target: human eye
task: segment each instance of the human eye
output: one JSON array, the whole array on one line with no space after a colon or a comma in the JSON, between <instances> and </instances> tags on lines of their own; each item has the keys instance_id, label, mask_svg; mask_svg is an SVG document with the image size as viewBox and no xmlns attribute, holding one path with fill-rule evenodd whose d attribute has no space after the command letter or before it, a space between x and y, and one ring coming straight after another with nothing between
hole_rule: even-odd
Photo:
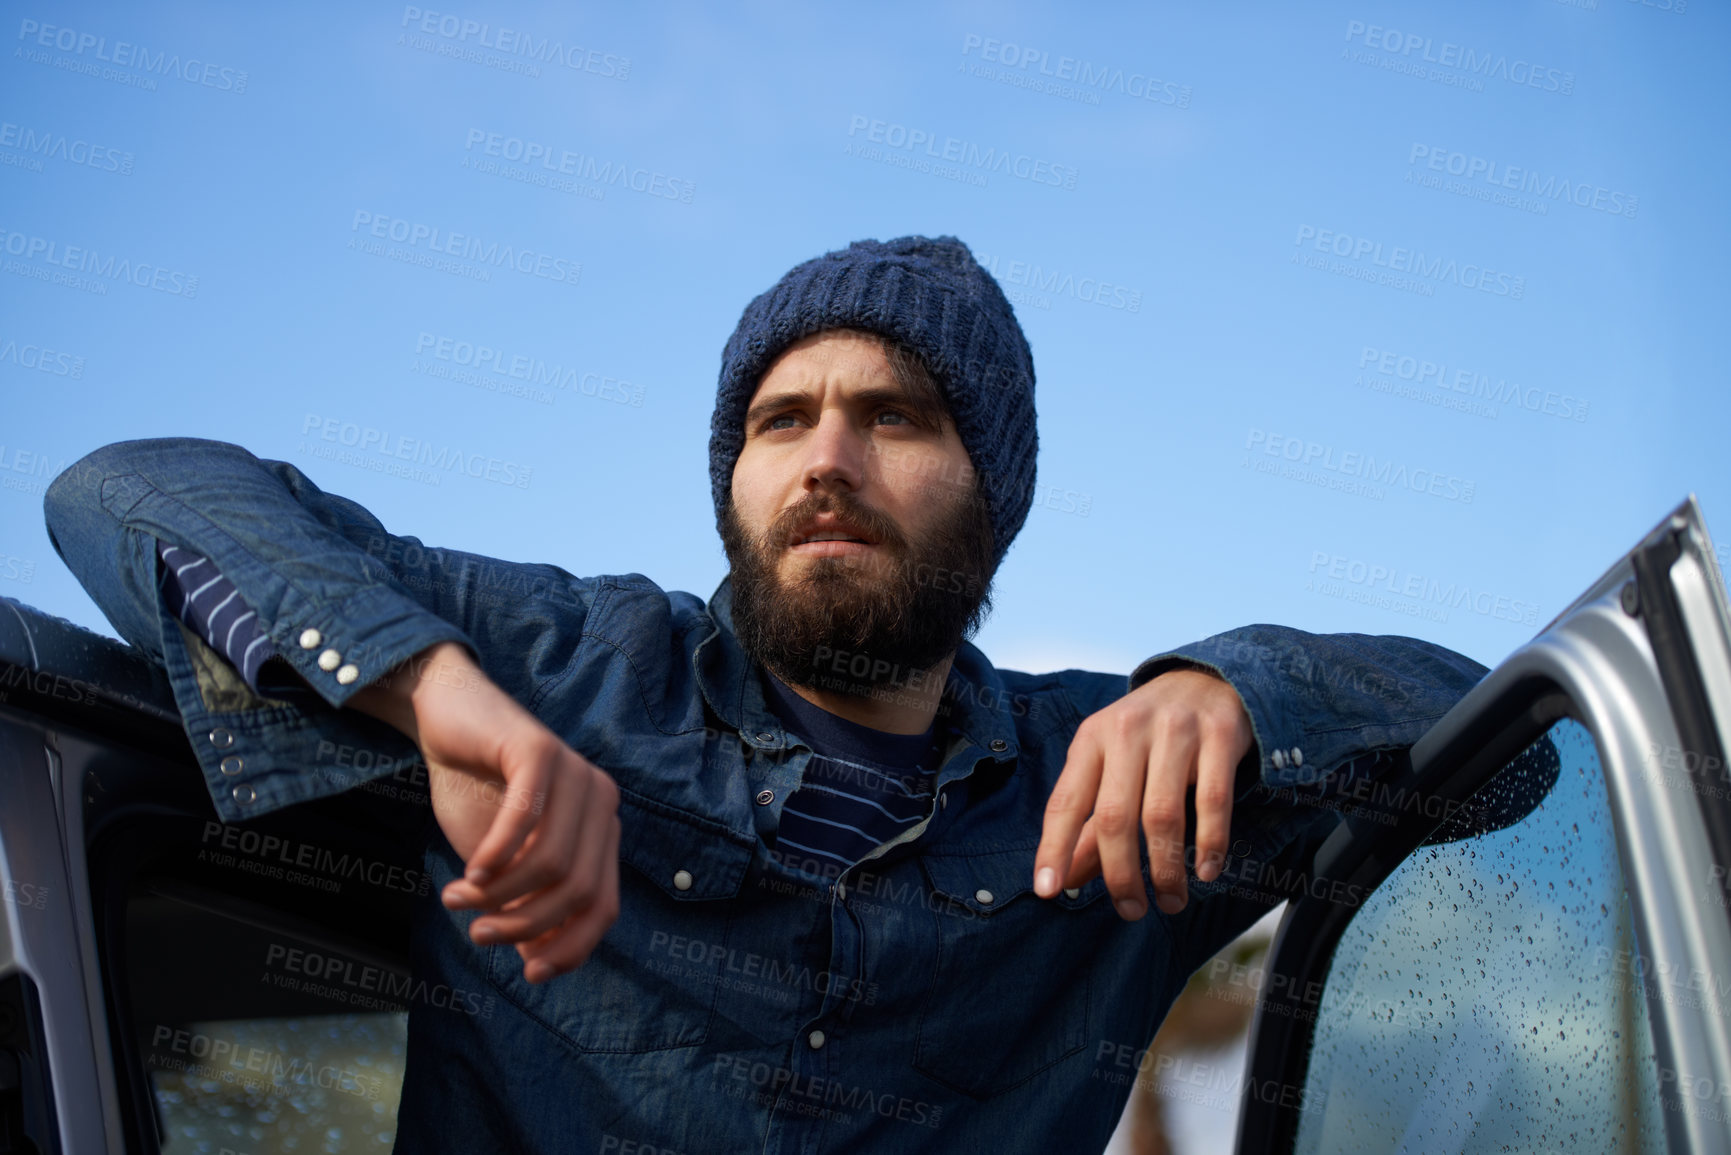
<instances>
[{"instance_id":1,"label":"human eye","mask_svg":"<svg viewBox=\"0 0 1731 1155\"><path fill-rule=\"evenodd\" d=\"M751 429L752 436L776 432L784 432L795 428L801 422L801 415L796 406L790 406L768 412L757 418Z\"/></svg>"}]
</instances>

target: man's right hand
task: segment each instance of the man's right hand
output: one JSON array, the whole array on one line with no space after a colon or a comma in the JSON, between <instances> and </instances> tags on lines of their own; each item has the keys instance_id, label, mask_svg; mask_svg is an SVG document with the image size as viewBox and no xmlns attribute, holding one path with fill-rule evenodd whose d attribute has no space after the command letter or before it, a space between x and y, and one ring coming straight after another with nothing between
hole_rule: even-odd
<instances>
[{"instance_id":1,"label":"man's right hand","mask_svg":"<svg viewBox=\"0 0 1731 1155\"><path fill-rule=\"evenodd\" d=\"M578 967L617 918L620 829L617 787L609 776L570 747L487 677L462 645L444 641L425 650L349 699L349 704L398 728L417 744L428 766L434 815L449 842L466 864L466 876L447 885L440 896L448 908L481 910L469 933L478 944L513 942L524 961L524 979L536 984Z\"/></svg>"}]
</instances>

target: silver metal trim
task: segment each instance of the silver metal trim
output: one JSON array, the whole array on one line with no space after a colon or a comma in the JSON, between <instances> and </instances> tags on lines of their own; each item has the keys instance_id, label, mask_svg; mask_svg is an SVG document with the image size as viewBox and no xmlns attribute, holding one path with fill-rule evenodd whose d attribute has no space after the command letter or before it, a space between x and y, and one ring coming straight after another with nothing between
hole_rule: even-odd
<instances>
[{"instance_id":1,"label":"silver metal trim","mask_svg":"<svg viewBox=\"0 0 1731 1155\"><path fill-rule=\"evenodd\" d=\"M6 924L7 957L0 960L0 975L22 972L34 983L39 997L57 1126L62 1149L69 1155L123 1150L107 1056L91 1050L99 1029L91 1020L105 1007L98 984L93 1003L87 963L93 962L88 933L80 934L79 887L86 885L81 873L71 875L61 826L46 819L59 808L53 790L49 748L37 727L12 717L0 718L0 758L13 762L3 780L7 791L0 807L0 876L14 885L27 882L47 889L43 909L0 901L0 916Z\"/></svg>"},{"instance_id":2,"label":"silver metal trim","mask_svg":"<svg viewBox=\"0 0 1731 1155\"><path fill-rule=\"evenodd\" d=\"M1534 676L1554 681L1568 696L1594 738L1601 760L1621 866L1630 896L1637 945L1654 974L1694 976L1694 985L1672 990L1668 979L1644 990L1660 1070L1663 1088L1731 1085L1731 1004L1721 997L1713 976L1731 973L1731 923L1724 908L1710 900L1703 872L1714 857L1694 784L1684 771L1666 772L1667 752L1680 750L1679 737L1643 623L1623 610L1618 594L1635 571L1627 554L1530 643L1514 653L1473 689L1412 748L1414 762L1422 762L1519 681ZM1682 576L1672 575L1707 681L1731 678L1722 622L1723 594L1716 603L1699 560L1700 543L1709 541L1692 498L1659 524L1655 534L1681 527L1696 548ZM1715 1121L1731 1104L1718 1101L1705 1113L1665 1110L1667 1148L1674 1153L1731 1152L1731 1122ZM1722 735L1728 721L1712 698Z\"/></svg>"},{"instance_id":3,"label":"silver metal trim","mask_svg":"<svg viewBox=\"0 0 1731 1155\"><path fill-rule=\"evenodd\" d=\"M87 1007L95 1012L87 1015L90 1044L96 1060L95 1073L100 1093L103 1126L108 1140L104 1151L117 1152L125 1150L115 1057L107 1027L106 1001L98 952L94 912L91 900L83 822L83 783L74 776L62 773L57 776L64 819L63 846L68 852L65 864L69 880ZM64 737L50 730L48 756L57 767L64 761L58 748ZM88 757L79 761L88 765Z\"/></svg>"}]
</instances>

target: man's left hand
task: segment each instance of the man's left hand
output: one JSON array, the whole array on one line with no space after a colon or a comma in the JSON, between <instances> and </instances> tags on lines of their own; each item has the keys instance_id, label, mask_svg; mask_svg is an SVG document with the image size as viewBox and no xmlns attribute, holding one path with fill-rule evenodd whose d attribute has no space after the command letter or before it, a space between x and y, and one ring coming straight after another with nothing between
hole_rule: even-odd
<instances>
[{"instance_id":1,"label":"man's left hand","mask_svg":"<svg viewBox=\"0 0 1731 1155\"><path fill-rule=\"evenodd\" d=\"M1121 918L1139 920L1148 910L1140 867L1140 841L1145 834L1156 898L1162 912L1174 914L1186 906L1186 791L1195 785L1197 878L1211 882L1223 868L1230 824L1236 769L1254 740L1250 719L1236 690L1220 676L1197 668L1168 671L1083 721L1069 748L1066 763L1046 807L1042 839L1035 860L1035 893L1050 899L1063 887L1077 887L1102 872Z\"/></svg>"}]
</instances>

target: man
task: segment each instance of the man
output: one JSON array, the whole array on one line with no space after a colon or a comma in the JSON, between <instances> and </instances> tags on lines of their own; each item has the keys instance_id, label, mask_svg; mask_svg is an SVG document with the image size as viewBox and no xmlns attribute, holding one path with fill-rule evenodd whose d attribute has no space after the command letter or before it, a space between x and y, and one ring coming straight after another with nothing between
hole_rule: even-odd
<instances>
[{"instance_id":1,"label":"man","mask_svg":"<svg viewBox=\"0 0 1731 1155\"><path fill-rule=\"evenodd\" d=\"M1327 812L1264 803L1263 789L1339 780L1396 757L1485 672L1463 657L1421 641L1251 627L1149 659L1131 675L997 671L967 640L1032 499L1036 443L1031 353L1001 289L954 237L854 244L798 266L748 306L724 352L710 447L713 498L732 571L707 604L634 575L579 579L554 566L503 563L389 534L366 510L232 444L184 439L116 443L75 463L47 491L47 523L56 548L122 634L166 667L219 814L231 822L358 784L370 775L334 770L320 745L424 756L434 784L425 863L439 887L415 912L412 963L428 980L503 996L491 1020L415 1005L397 1145L399 1151L935 1151L1100 1150L1130 1090L1113 1056L1145 1046L1188 974L1278 900L1259 872L1326 832Z\"/></svg>"}]
</instances>

